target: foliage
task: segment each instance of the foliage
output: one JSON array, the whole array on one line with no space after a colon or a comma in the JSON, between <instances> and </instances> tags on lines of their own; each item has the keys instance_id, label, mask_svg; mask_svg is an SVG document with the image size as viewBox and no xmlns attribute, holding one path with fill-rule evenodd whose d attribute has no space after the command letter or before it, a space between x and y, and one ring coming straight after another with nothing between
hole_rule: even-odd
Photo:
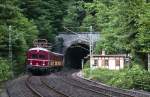
<instances>
[{"instance_id":1,"label":"foliage","mask_svg":"<svg viewBox=\"0 0 150 97\"><path fill-rule=\"evenodd\" d=\"M66 10L68 5L66 4L68 0L1 0L0 3L0 57L8 58L9 44L9 34L11 33L12 42L12 46L13 60L15 68L14 67L15 74L18 74L24 71L25 67L25 58L27 49L33 45L32 43L34 39L39 38L44 38L50 41L51 43L53 40L55 35L60 31L61 31L62 27L63 16L66 14ZM11 26L11 29L8 28Z\"/></svg>"},{"instance_id":2,"label":"foliage","mask_svg":"<svg viewBox=\"0 0 150 97\"><path fill-rule=\"evenodd\" d=\"M150 51L150 24L149 20L150 16L150 4L148 3L144 0L117 0L95 0L92 2L84 3L85 9L87 14L83 21L82 26L92 25L95 30L100 32L101 36L99 41L96 46L96 53L100 53L101 50L105 50L108 54L121 53L131 53L133 57L134 58L136 62L137 57L141 58L140 62L144 63L146 66L146 61L144 60L148 56L142 56ZM142 53L138 55L139 51L140 52Z\"/></svg>"},{"instance_id":3,"label":"foliage","mask_svg":"<svg viewBox=\"0 0 150 97\"><path fill-rule=\"evenodd\" d=\"M67 15L65 15L63 23L63 26L70 27L78 27L83 26L82 25L83 19L85 18L86 14L86 12L84 8L84 2L82 1L70 1L68 7L67 11ZM79 30L78 28L77 29L75 28L71 30L78 32L76 31L80 31Z\"/></svg>"},{"instance_id":4,"label":"foliage","mask_svg":"<svg viewBox=\"0 0 150 97\"><path fill-rule=\"evenodd\" d=\"M20 3L20 8L23 9L23 13L31 20L33 20L33 22L37 25L39 32L39 37L42 38L49 40L51 42L53 41L54 37L58 32L59 31L62 29L62 24L63 16L65 15L66 11L66 4L67 0L63 1L65 0L21 0Z\"/></svg>"},{"instance_id":5,"label":"foliage","mask_svg":"<svg viewBox=\"0 0 150 97\"><path fill-rule=\"evenodd\" d=\"M126 69L118 71L109 70L105 69L97 69L92 71L92 75L90 76L90 70L88 69L84 69L84 73L86 77L90 77L89 76L93 78L91 79L97 80L103 83L113 86L121 88L132 89L143 90L150 91L150 72L147 71L143 69L138 65L134 64L132 68L130 69Z\"/></svg>"},{"instance_id":6,"label":"foliage","mask_svg":"<svg viewBox=\"0 0 150 97\"><path fill-rule=\"evenodd\" d=\"M89 59L83 66L84 69L86 69L90 68L90 64L89 66L90 62Z\"/></svg>"},{"instance_id":7,"label":"foliage","mask_svg":"<svg viewBox=\"0 0 150 97\"><path fill-rule=\"evenodd\" d=\"M103 83L106 83L109 79L110 81L113 76L114 78L114 76L117 71L109 71L106 69L97 69L91 70L88 68L86 69L84 69L84 73L86 77L89 77L93 79L93 80L97 80ZM110 74L110 72L111 72L111 73ZM90 73L91 73L91 74L90 75Z\"/></svg>"},{"instance_id":8,"label":"foliage","mask_svg":"<svg viewBox=\"0 0 150 97\"><path fill-rule=\"evenodd\" d=\"M17 5L17 0L12 0L14 1L9 0L5 0L7 1L1 3L0 6L0 35L3 35L0 38L0 51L1 55L0 56L3 57L7 58L8 57L9 45L9 36L11 32L12 51L13 55L13 61L16 61L17 65L16 68L20 70L20 71L24 69L22 68L18 68L21 66L19 65L24 65L25 61L25 53L28 47L31 46L32 41L37 37L38 33L38 31L36 27L33 23L33 22L28 20L21 12L21 11ZM11 25L11 29L10 27Z\"/></svg>"},{"instance_id":9,"label":"foliage","mask_svg":"<svg viewBox=\"0 0 150 97\"><path fill-rule=\"evenodd\" d=\"M1 62L0 67L0 81L8 80L11 76L12 73L10 69L11 69L10 66L10 65L8 61L9 60L7 60L0 58L0 64Z\"/></svg>"}]
</instances>

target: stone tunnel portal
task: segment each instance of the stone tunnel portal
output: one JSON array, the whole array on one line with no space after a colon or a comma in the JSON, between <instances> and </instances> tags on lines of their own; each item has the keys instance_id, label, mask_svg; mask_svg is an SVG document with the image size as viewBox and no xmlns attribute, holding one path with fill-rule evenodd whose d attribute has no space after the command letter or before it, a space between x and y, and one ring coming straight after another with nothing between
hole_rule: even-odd
<instances>
[{"instance_id":1,"label":"stone tunnel portal","mask_svg":"<svg viewBox=\"0 0 150 97\"><path fill-rule=\"evenodd\" d=\"M70 67L68 68L80 69L82 66L82 59L88 55L89 53L89 46L87 44L77 43L72 45L66 50L65 55L65 66ZM84 64L86 61L87 60L84 60Z\"/></svg>"}]
</instances>

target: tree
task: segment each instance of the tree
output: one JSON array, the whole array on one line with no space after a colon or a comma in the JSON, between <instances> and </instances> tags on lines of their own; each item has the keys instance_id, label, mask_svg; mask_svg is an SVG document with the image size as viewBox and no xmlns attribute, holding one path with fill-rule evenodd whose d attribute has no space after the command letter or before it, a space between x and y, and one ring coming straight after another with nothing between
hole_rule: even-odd
<instances>
[{"instance_id":1,"label":"tree","mask_svg":"<svg viewBox=\"0 0 150 97\"><path fill-rule=\"evenodd\" d=\"M54 39L54 37L60 30L61 32L62 27L62 23L63 17L66 12L67 11L65 11L67 7L66 6L66 2L67 0L63 1L65 0L21 0L20 4L20 8L23 9L23 13L31 20L33 20L33 22L37 25L39 32L39 38L44 38L50 41L51 43Z\"/></svg>"},{"instance_id":2,"label":"tree","mask_svg":"<svg viewBox=\"0 0 150 97\"><path fill-rule=\"evenodd\" d=\"M20 70L22 73L23 68L19 68L19 67L23 67L25 63L25 53L28 47L31 46L31 42L37 37L38 33L38 31L36 27L33 23L34 22L30 21L26 18L25 18L21 12L21 11L17 6L18 3L17 0L7 0L3 2L1 2L0 7L0 33L2 36L0 38L1 41L0 42L1 47L0 48L1 52L1 56L7 58L8 56L8 44L9 34L11 30L12 36L12 45L13 57L13 61L17 63L16 69ZM10 25L11 27L12 25L12 29L10 30L8 29Z\"/></svg>"},{"instance_id":3,"label":"tree","mask_svg":"<svg viewBox=\"0 0 150 97\"><path fill-rule=\"evenodd\" d=\"M88 3L84 3L85 5L86 12L88 13L84 19L83 25L93 25L98 32L99 30L101 35L101 39L97 46L96 50L98 52L103 49L105 49L107 53L131 53L133 57L134 60L138 62L142 62L141 64L145 64L144 61L145 63L146 56L142 56L144 55L148 55L146 53L150 52L149 48L150 48L149 43L150 39L149 38L149 24L150 26L148 19L150 18L148 14L150 14L150 5L144 0L133 0L135 1L127 0L110 0L112 1L104 0L95 0L95 1Z\"/></svg>"},{"instance_id":4,"label":"tree","mask_svg":"<svg viewBox=\"0 0 150 97\"><path fill-rule=\"evenodd\" d=\"M84 8L84 2L82 1L72 1L71 3L71 0L69 4L68 7L69 5L67 12L67 14L64 18L64 23L63 21L64 26L71 27L77 27L82 26L83 21L86 15L86 12ZM74 31L79 31L76 29L74 29Z\"/></svg>"}]
</instances>

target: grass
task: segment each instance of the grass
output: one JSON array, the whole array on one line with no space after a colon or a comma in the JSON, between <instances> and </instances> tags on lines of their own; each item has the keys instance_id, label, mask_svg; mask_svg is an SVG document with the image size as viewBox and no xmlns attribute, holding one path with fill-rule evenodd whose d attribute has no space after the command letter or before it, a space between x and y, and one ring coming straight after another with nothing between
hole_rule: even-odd
<instances>
[{"instance_id":1,"label":"grass","mask_svg":"<svg viewBox=\"0 0 150 97\"><path fill-rule=\"evenodd\" d=\"M90 69L88 68L86 68L83 70L84 74L85 77L88 78L90 77L92 79L103 83L108 85L117 87L122 88L129 89L133 89L149 91L150 93L150 72L147 71L143 69L138 65L134 65L133 67L129 69L120 70L116 70L100 69L96 69L92 70L91 75L90 73Z\"/></svg>"},{"instance_id":2,"label":"grass","mask_svg":"<svg viewBox=\"0 0 150 97\"><path fill-rule=\"evenodd\" d=\"M107 81L112 79L110 78L112 78L116 75L118 71L114 71L105 69L96 69L91 71L92 74L90 74L90 69L88 68L89 69L84 69L84 73L85 77L89 78L87 77L89 77L93 79L94 80L100 81L100 82L104 83L109 82Z\"/></svg>"}]
</instances>

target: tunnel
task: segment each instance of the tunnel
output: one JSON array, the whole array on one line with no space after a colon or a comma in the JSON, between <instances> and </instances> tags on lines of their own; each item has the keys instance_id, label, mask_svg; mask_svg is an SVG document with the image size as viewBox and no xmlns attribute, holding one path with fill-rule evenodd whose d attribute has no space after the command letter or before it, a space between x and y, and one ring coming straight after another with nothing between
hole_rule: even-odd
<instances>
[{"instance_id":1,"label":"tunnel","mask_svg":"<svg viewBox=\"0 0 150 97\"><path fill-rule=\"evenodd\" d=\"M77 43L75 44L73 44L66 50L65 55L65 66L70 68L77 69L81 69L82 65L82 59L84 59L84 63L87 61L83 58L86 57L89 53L89 46L87 44Z\"/></svg>"}]
</instances>

